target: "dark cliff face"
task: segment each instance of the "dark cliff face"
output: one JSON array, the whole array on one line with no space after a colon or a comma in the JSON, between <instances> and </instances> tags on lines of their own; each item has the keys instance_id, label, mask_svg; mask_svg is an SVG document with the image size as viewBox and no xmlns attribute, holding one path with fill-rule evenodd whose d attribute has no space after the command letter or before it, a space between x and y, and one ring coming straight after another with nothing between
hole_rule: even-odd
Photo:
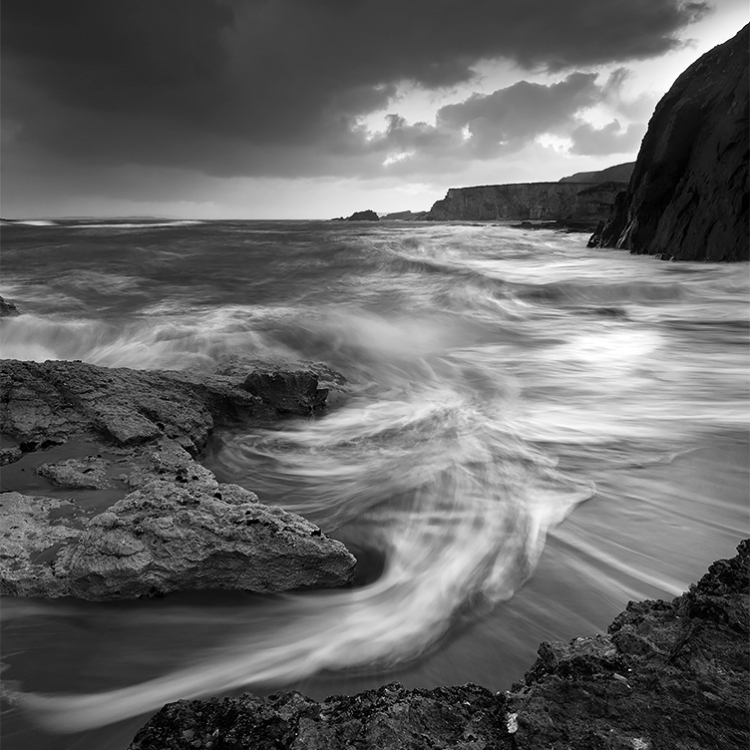
<instances>
[{"instance_id":1,"label":"dark cliff face","mask_svg":"<svg viewBox=\"0 0 750 750\"><path fill-rule=\"evenodd\" d=\"M608 221L600 234L593 236L590 245L627 249L636 254L659 254L679 260L732 261L749 260L748 189L749 115L748 47L750 27L746 26L732 39L704 55L680 76L656 107L640 150L627 193L618 200Z\"/></svg>"}]
</instances>

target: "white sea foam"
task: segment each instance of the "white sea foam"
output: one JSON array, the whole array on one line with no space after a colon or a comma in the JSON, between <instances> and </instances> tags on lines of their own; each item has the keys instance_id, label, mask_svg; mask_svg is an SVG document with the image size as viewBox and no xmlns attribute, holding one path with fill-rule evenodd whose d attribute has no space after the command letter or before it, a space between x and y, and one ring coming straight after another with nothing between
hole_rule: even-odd
<instances>
[{"instance_id":1,"label":"white sea foam","mask_svg":"<svg viewBox=\"0 0 750 750\"><path fill-rule=\"evenodd\" d=\"M206 222L195 220L169 220L171 221L147 222L127 222L105 223L73 223L64 225L66 228L77 229L146 229L176 227L198 225Z\"/></svg>"}]
</instances>

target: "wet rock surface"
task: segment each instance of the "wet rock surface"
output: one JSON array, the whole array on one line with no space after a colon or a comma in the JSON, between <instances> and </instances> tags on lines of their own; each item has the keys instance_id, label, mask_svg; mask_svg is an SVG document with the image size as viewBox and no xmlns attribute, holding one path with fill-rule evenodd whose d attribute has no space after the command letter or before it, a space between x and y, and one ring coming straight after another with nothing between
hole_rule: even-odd
<instances>
[{"instance_id":1,"label":"wet rock surface","mask_svg":"<svg viewBox=\"0 0 750 750\"><path fill-rule=\"evenodd\" d=\"M627 191L616 203L608 220L591 238L589 246L628 248L632 253L658 255L679 260L734 261L750 259L748 188L748 171L750 132L748 65L749 27L746 26L732 39L708 52L682 74L658 104L648 126Z\"/></svg>"},{"instance_id":2,"label":"wet rock surface","mask_svg":"<svg viewBox=\"0 0 750 750\"><path fill-rule=\"evenodd\" d=\"M70 558L66 577L72 595L91 600L142 597L178 591L209 589L232 589L259 592L274 592L313 587L342 586L351 579L355 561L342 544L323 537L319 529L298 516L259 503L256 495L238 486L211 482L181 488L173 482L158 481L132 493L89 521Z\"/></svg>"},{"instance_id":3,"label":"wet rock surface","mask_svg":"<svg viewBox=\"0 0 750 750\"><path fill-rule=\"evenodd\" d=\"M4 595L25 596L36 596L42 593L50 597L65 596L68 592L64 577L58 576L58 565L62 562L61 549L70 549L78 540L82 532L80 524L76 525L67 519L74 515L74 505L70 501L26 495L16 492L9 492L0 494L0 578L0 593Z\"/></svg>"},{"instance_id":4,"label":"wet rock surface","mask_svg":"<svg viewBox=\"0 0 750 750\"><path fill-rule=\"evenodd\" d=\"M244 419L272 418L275 414L257 398L241 388L235 379L223 376L202 376L189 373L140 371L123 368L105 368L74 361L34 362L3 360L0 364L0 395L2 406L0 414L0 431L20 441L31 450L43 445L63 442L73 436L89 433L114 445L136 445L164 436L176 439L193 453L204 446L211 430L218 424Z\"/></svg>"},{"instance_id":5,"label":"wet rock surface","mask_svg":"<svg viewBox=\"0 0 750 750\"><path fill-rule=\"evenodd\" d=\"M324 536L318 527L293 514L261 504L255 494L235 485L220 484L211 472L194 460L217 425L265 423L291 411L308 414L323 407L327 391L317 388L318 378L313 371L266 368L249 377L247 369L230 375L154 372L103 368L78 362L34 362L3 361L0 366L2 410L0 424L3 434L19 444L6 450L8 463L54 445L59 452L71 445L87 454L40 464L35 471L57 488L73 491L74 501L10 492L0 494L0 591L10 595L55 597L73 595L90 601L149 596L199 589L233 589L263 592L346 585L352 580L356 561L343 545ZM104 491L109 499L105 510L85 497ZM241 386L248 380L261 383L264 399Z\"/></svg>"},{"instance_id":6,"label":"wet rock surface","mask_svg":"<svg viewBox=\"0 0 750 750\"><path fill-rule=\"evenodd\" d=\"M263 403L283 414L287 413L303 415L310 414L324 406L328 393L327 389L318 388L318 378L316 374L309 371L269 370L267 371L255 371L249 374L243 383L243 388L255 396L259 397Z\"/></svg>"},{"instance_id":7,"label":"wet rock surface","mask_svg":"<svg viewBox=\"0 0 750 750\"><path fill-rule=\"evenodd\" d=\"M750 656L750 540L744 540L733 559L715 562L702 579L674 601L631 602L610 626L608 634L576 639L569 643L543 643L539 650L539 658L522 681L502 695L474 685L411 691L396 683L352 696L335 696L318 703L295 693L170 703L154 716L136 736L129 750L228 748L244 747L298 750L353 748L452 748L534 750L539 748L588 750L745 749L749 742Z\"/></svg>"}]
</instances>

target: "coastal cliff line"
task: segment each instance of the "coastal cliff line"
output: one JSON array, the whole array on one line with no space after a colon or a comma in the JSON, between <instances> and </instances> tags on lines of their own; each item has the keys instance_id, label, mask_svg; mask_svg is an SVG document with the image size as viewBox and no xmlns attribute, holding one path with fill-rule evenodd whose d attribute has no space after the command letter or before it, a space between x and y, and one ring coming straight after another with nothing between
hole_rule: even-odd
<instances>
[{"instance_id":1,"label":"coastal cliff line","mask_svg":"<svg viewBox=\"0 0 750 750\"><path fill-rule=\"evenodd\" d=\"M536 183L504 184L449 189L445 198L435 203L424 218L434 221L458 220L470 221L525 220L558 221L595 227L597 223L608 216L617 194L625 189L627 184L623 182L588 182L584 183L562 182L540 182Z\"/></svg>"}]
</instances>

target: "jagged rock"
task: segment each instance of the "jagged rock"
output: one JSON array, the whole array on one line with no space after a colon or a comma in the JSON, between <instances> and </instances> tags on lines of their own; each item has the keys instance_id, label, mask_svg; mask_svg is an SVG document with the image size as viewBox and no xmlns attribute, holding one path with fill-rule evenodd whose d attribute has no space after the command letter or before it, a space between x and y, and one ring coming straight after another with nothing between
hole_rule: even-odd
<instances>
[{"instance_id":1,"label":"jagged rock","mask_svg":"<svg viewBox=\"0 0 750 750\"><path fill-rule=\"evenodd\" d=\"M218 376L203 376L182 372L153 372L117 368L111 369L74 361L27 362L5 359L0 364L0 396L3 408L0 412L0 431L20 441L23 449L33 451L47 441L60 443L75 435L92 434L117 445L134 445L154 440L164 435L178 440L193 453L202 448L215 425L243 419L272 417L273 413L260 400L241 388L235 379Z\"/></svg>"},{"instance_id":2,"label":"jagged rock","mask_svg":"<svg viewBox=\"0 0 750 750\"><path fill-rule=\"evenodd\" d=\"M293 371L278 369L264 371L256 370L249 374L242 385L244 389L261 399L263 403L282 413L288 413L304 415L312 413L324 405L329 389L318 389L318 376L313 371Z\"/></svg>"},{"instance_id":3,"label":"jagged rock","mask_svg":"<svg viewBox=\"0 0 750 750\"><path fill-rule=\"evenodd\" d=\"M738 749L748 747L750 624L750 539L741 542L735 559L715 562L698 584L672 602L654 601L630 603L605 635L576 639L568 644L541 644L539 659L523 680L503 695L472 685L424 690L408 690L396 683L352 696L335 696L318 703L295 693L258 697L248 693L239 697L168 703L137 734L129 750L199 750L222 747L242 747L281 750L372 748L471 748L475 750L569 750L631 750Z\"/></svg>"},{"instance_id":4,"label":"jagged rock","mask_svg":"<svg viewBox=\"0 0 750 750\"><path fill-rule=\"evenodd\" d=\"M19 311L14 303L0 296L0 317L11 317L20 315L20 311Z\"/></svg>"},{"instance_id":5,"label":"jagged rock","mask_svg":"<svg viewBox=\"0 0 750 750\"><path fill-rule=\"evenodd\" d=\"M56 597L72 595L87 600L111 600L202 589L231 589L267 593L303 588L340 586L351 582L355 560L342 544L322 535L319 528L294 514L260 504L256 495L240 487L194 475L184 486L174 481L153 481L89 520L73 502L11 493L0 494L0 592L11 595Z\"/></svg>"},{"instance_id":6,"label":"jagged rock","mask_svg":"<svg viewBox=\"0 0 750 750\"><path fill-rule=\"evenodd\" d=\"M110 463L101 458L93 457L86 457L82 459L69 459L59 462L42 464L36 469L36 473L48 479L54 484L63 488L76 489L104 489L112 487L112 482L107 478L107 473Z\"/></svg>"},{"instance_id":7,"label":"jagged rock","mask_svg":"<svg viewBox=\"0 0 750 750\"><path fill-rule=\"evenodd\" d=\"M153 750L166 748L199 750L222 747L253 748L257 750L371 748L381 750L422 750L426 748L480 749L500 746L485 742L501 732L504 718L500 709L502 702L487 689L472 685L424 690L406 690L398 682L353 696L334 696L319 704L295 692L260 698L247 693L240 697L205 701L181 701L167 705L135 737L129 750Z\"/></svg>"},{"instance_id":8,"label":"jagged rock","mask_svg":"<svg viewBox=\"0 0 750 750\"><path fill-rule=\"evenodd\" d=\"M316 526L293 514L260 504L255 494L235 485L213 483L209 485L180 487L173 482L156 481L132 493L89 521L71 556L67 575L70 591L78 597L93 600L128 598L202 589L234 589L258 592L276 592L308 587L343 586L352 579L355 560L342 544L324 537Z\"/></svg>"},{"instance_id":9,"label":"jagged rock","mask_svg":"<svg viewBox=\"0 0 750 750\"><path fill-rule=\"evenodd\" d=\"M607 636L576 640L568 644L541 644L539 660L507 696L507 710L517 716L517 748L549 747L604 748L745 748L748 743L748 709L750 697L750 582L748 578L750 539L739 544L737 557L714 563L699 583L671 602L657 601L633 602L613 621Z\"/></svg>"},{"instance_id":10,"label":"jagged rock","mask_svg":"<svg viewBox=\"0 0 750 750\"><path fill-rule=\"evenodd\" d=\"M708 52L682 74L656 107L643 140L626 195L617 202L605 226L590 239L589 246L616 247L640 254L659 255L680 260L734 261L750 259L748 170L750 134L748 63L749 27L745 26L733 39Z\"/></svg>"}]
</instances>

